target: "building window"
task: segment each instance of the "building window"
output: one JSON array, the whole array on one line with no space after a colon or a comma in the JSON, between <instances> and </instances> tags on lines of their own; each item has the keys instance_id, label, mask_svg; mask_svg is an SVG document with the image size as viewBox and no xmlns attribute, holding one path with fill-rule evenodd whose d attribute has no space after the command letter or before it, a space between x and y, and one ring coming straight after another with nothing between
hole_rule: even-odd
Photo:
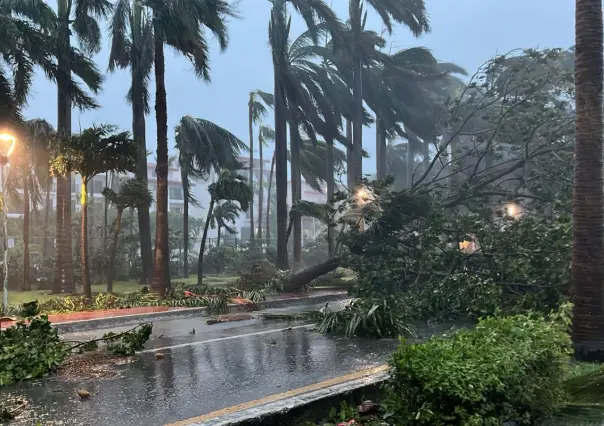
<instances>
[{"instance_id":1,"label":"building window","mask_svg":"<svg viewBox=\"0 0 604 426\"><path fill-rule=\"evenodd\" d=\"M182 214L183 212L183 208L181 207L170 207L170 211L176 213Z\"/></svg>"},{"instance_id":2,"label":"building window","mask_svg":"<svg viewBox=\"0 0 604 426\"><path fill-rule=\"evenodd\" d=\"M169 190L169 198L175 200L184 200L182 188L178 187L170 187Z\"/></svg>"},{"instance_id":3,"label":"building window","mask_svg":"<svg viewBox=\"0 0 604 426\"><path fill-rule=\"evenodd\" d=\"M104 187L104 183L102 180L98 179L94 179L93 182L93 193L98 194L102 193L103 187Z\"/></svg>"}]
</instances>

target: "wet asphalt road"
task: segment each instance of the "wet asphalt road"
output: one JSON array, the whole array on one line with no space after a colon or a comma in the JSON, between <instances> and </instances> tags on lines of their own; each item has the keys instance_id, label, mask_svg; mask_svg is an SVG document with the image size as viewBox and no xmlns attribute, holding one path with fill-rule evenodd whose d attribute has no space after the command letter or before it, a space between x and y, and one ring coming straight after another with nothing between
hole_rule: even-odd
<instances>
[{"instance_id":1,"label":"wet asphalt road","mask_svg":"<svg viewBox=\"0 0 604 426\"><path fill-rule=\"evenodd\" d=\"M158 426L211 412L223 408L305 386L383 363L398 343L394 340L351 340L321 336L301 322L270 321L254 320L205 326L205 318L158 322L154 326L154 335L164 334L148 343L149 352L139 353L131 363L119 367L119 378L71 381L56 377L2 389L0 398L11 397L26 398L29 404L28 411L13 421L11 425L35 425L38 419L42 425ZM85 389L93 394L88 400L81 401L76 393L80 389ZM71 333L64 338L76 340L87 338L86 333ZM163 360L155 360L155 353L159 350L166 355ZM291 311L304 311L309 306L284 309ZM188 334L196 327L196 334Z\"/></svg>"}]
</instances>

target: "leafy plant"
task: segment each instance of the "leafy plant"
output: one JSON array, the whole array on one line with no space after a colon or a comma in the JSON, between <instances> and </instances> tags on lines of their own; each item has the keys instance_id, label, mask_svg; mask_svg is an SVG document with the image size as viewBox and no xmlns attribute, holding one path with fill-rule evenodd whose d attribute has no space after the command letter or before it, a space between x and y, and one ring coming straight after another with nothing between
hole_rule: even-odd
<instances>
[{"instance_id":1,"label":"leafy plant","mask_svg":"<svg viewBox=\"0 0 604 426\"><path fill-rule=\"evenodd\" d=\"M46 316L32 318L29 323L21 322L0 332L0 386L6 385L28 379L37 378L47 375L56 369L68 354L68 346L60 340L57 330L52 327Z\"/></svg>"},{"instance_id":2,"label":"leafy plant","mask_svg":"<svg viewBox=\"0 0 604 426\"><path fill-rule=\"evenodd\" d=\"M145 323L126 333L116 334L111 332L103 335L102 339L107 345L107 350L117 355L124 356L132 356L137 351L144 349L144 345L150 338L153 328L151 323Z\"/></svg>"},{"instance_id":3,"label":"leafy plant","mask_svg":"<svg viewBox=\"0 0 604 426\"><path fill-rule=\"evenodd\" d=\"M522 314L508 317L492 317L480 320L475 329L462 329L450 337L436 337L423 344L408 345L403 342L391 359L392 375L387 387L386 405L399 423L434 425L456 424L471 425L502 425L506 420L528 425L551 416L564 402L565 395L563 383L571 352L567 313L569 309L565 306L561 315L546 317L533 313Z\"/></svg>"}]
</instances>

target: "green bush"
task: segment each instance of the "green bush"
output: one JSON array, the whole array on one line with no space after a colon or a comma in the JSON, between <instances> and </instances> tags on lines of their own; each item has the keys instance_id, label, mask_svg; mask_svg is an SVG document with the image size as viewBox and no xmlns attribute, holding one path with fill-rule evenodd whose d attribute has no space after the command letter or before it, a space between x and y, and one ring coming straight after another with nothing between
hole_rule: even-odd
<instances>
[{"instance_id":1,"label":"green bush","mask_svg":"<svg viewBox=\"0 0 604 426\"><path fill-rule=\"evenodd\" d=\"M558 313L546 319L533 313L508 317L491 317L480 321L475 329L464 329L449 337L436 337L423 344L409 345L402 343L391 359L392 375L387 388L386 404L398 424L441 425L501 425L507 421L528 425L551 415L564 401L563 382L570 355L570 339L566 331L568 325L567 316Z\"/></svg>"},{"instance_id":2,"label":"green bush","mask_svg":"<svg viewBox=\"0 0 604 426\"><path fill-rule=\"evenodd\" d=\"M239 261L240 251L233 247L225 246L211 247L208 252L204 256L203 262L204 264L204 272L214 274L224 274L227 270L231 270L236 268Z\"/></svg>"},{"instance_id":3,"label":"green bush","mask_svg":"<svg viewBox=\"0 0 604 426\"><path fill-rule=\"evenodd\" d=\"M266 254L259 249L251 249L241 255L241 259L234 271L240 277L237 281L237 288L244 290L251 290L264 288L265 285L271 281L273 277L277 274L277 270L275 266L269 259Z\"/></svg>"}]
</instances>

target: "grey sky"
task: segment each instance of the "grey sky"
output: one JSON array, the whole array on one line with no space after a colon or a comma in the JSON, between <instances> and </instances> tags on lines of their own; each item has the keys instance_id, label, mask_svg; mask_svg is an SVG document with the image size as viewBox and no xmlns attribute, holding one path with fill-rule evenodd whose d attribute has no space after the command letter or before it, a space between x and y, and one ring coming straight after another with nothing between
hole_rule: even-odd
<instances>
[{"instance_id":1,"label":"grey sky","mask_svg":"<svg viewBox=\"0 0 604 426\"><path fill-rule=\"evenodd\" d=\"M458 63L471 73L491 56L517 48L540 47L570 47L574 42L574 2L570 0L426 0L433 30L430 34L415 40L403 27L397 28L391 39L395 47L424 46L431 49L439 60ZM196 79L188 62L168 50L166 57L166 77L170 146L173 146L174 127L180 118L186 114L210 120L228 129L247 142L247 101L250 90L259 89L272 92L272 66L268 40L268 23L270 4L267 0L241 0L240 9L241 19L230 22L230 45L227 51L221 54L214 43L211 57L212 81L208 85ZM73 113L73 131L97 123L115 124L126 130L131 130L131 110L125 99L129 84L129 74L124 71L108 75L98 101L102 106L98 110ZM56 126L56 86L38 76L34 83L32 95L25 113L28 118L45 118ZM147 119L147 148L155 151L156 131L154 112ZM365 148L373 158L375 150L373 129L365 129ZM333 0L331 4L341 19L346 20L347 0ZM96 58L100 68L106 70L108 51L106 47ZM369 16L368 27L377 31L382 29L376 16ZM303 29L303 23L295 19L292 28L292 36L297 36ZM365 160L365 173L375 171L374 159ZM50 4L56 7L56 0L49 0ZM272 124L272 117L267 117L267 124ZM154 95L154 82L150 89Z\"/></svg>"}]
</instances>

